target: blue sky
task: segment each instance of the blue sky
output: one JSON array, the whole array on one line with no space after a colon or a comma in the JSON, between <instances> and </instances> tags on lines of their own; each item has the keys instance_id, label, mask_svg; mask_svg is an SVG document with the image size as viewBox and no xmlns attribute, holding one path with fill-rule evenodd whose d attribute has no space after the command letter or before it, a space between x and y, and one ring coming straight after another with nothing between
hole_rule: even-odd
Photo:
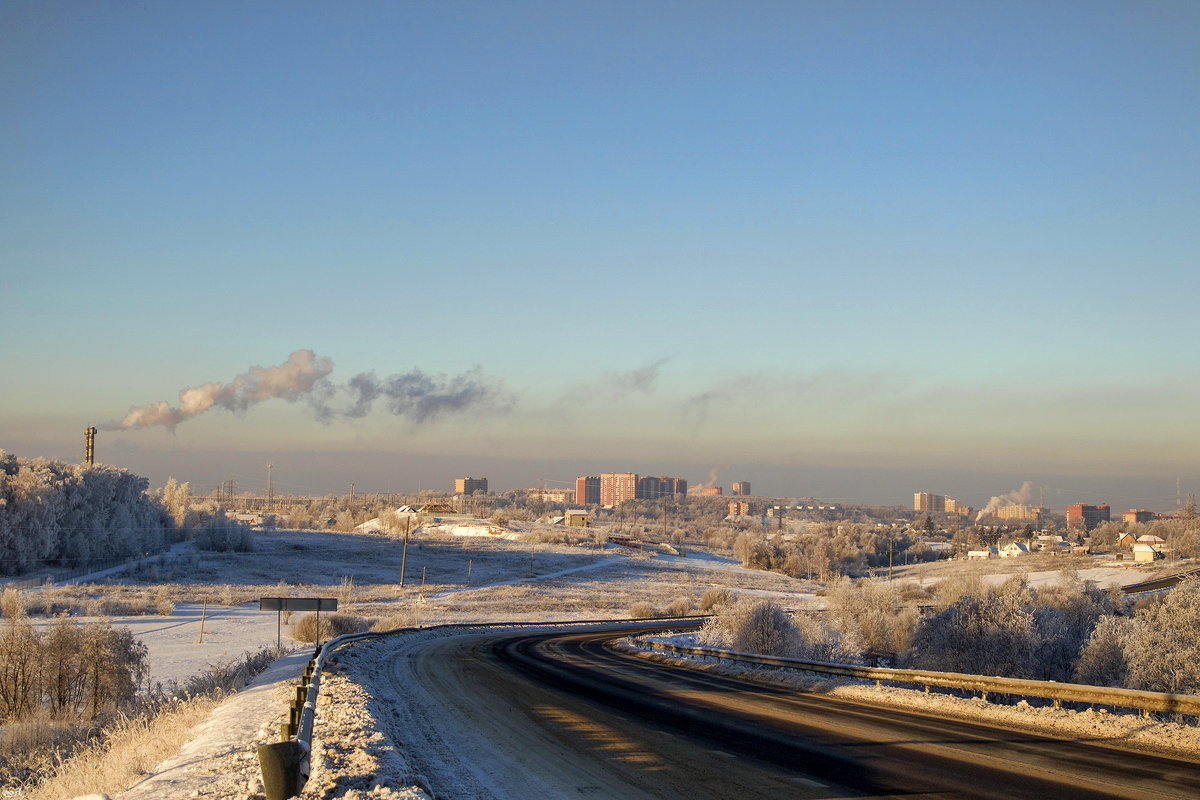
<instances>
[{"instance_id":1,"label":"blue sky","mask_svg":"<svg viewBox=\"0 0 1200 800\"><path fill-rule=\"evenodd\" d=\"M1072 489L1081 501L1121 495L1165 508L1178 477L1196 491L1196 298L1200 236L1200 7L1193 2L961 3L236 3L170 4L0 2L0 314L0 447L22 454L78 458L80 431L211 381L228 382L254 365L279 365L301 348L332 360L339 387L357 373L483 376L494 400L420 422L376 408L362 418L315 422L306 401L267 400L235 413L218 408L177 426L102 433L99 455L161 482L168 472L203 486L238 471L251 484L269 459L300 488L415 488L488 468L497 489L606 469L750 479L762 491L897 502L918 487L982 500L1028 480Z\"/></svg>"}]
</instances>

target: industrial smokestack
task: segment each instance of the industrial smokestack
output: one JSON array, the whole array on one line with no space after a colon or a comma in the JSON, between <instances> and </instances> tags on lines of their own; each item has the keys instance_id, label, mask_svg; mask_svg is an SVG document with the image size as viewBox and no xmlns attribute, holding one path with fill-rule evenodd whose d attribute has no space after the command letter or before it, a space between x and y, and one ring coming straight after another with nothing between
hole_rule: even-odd
<instances>
[{"instance_id":1,"label":"industrial smokestack","mask_svg":"<svg viewBox=\"0 0 1200 800\"><path fill-rule=\"evenodd\" d=\"M93 426L89 426L85 431L85 464L91 467L94 463L94 444L97 428Z\"/></svg>"}]
</instances>

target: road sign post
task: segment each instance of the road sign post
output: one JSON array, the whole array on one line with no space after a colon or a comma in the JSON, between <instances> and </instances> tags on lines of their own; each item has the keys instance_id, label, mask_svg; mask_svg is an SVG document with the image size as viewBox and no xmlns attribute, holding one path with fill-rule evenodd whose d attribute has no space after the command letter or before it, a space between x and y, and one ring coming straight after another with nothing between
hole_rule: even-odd
<instances>
[{"instance_id":1,"label":"road sign post","mask_svg":"<svg viewBox=\"0 0 1200 800\"><path fill-rule=\"evenodd\" d=\"M336 611L338 606L338 600L334 598L293 598L265 597L260 599L260 611L277 610L277 648L281 647L281 617L282 611L316 611L316 628L315 637L317 646L320 647L320 629L319 624L321 611Z\"/></svg>"}]
</instances>

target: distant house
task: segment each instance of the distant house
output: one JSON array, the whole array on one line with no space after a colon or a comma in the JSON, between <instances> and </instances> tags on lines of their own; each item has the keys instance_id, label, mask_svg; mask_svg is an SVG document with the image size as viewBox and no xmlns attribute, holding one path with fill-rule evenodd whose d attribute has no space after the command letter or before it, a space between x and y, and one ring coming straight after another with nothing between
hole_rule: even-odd
<instances>
[{"instance_id":1,"label":"distant house","mask_svg":"<svg viewBox=\"0 0 1200 800\"><path fill-rule=\"evenodd\" d=\"M418 509L419 513L427 513L431 514L438 513L453 513L453 509L450 504L443 502L429 502L424 504Z\"/></svg>"},{"instance_id":2,"label":"distant house","mask_svg":"<svg viewBox=\"0 0 1200 800\"><path fill-rule=\"evenodd\" d=\"M982 549L969 551L967 555L969 560L983 560L997 557L998 552L996 547L989 547Z\"/></svg>"},{"instance_id":3,"label":"distant house","mask_svg":"<svg viewBox=\"0 0 1200 800\"><path fill-rule=\"evenodd\" d=\"M566 526L575 527L588 527L589 523L589 513L585 510L568 510L564 512L563 521Z\"/></svg>"},{"instance_id":4,"label":"distant house","mask_svg":"<svg viewBox=\"0 0 1200 800\"><path fill-rule=\"evenodd\" d=\"M999 554L1001 558L1008 558L1026 555L1030 552L1028 547L1025 543L1013 541L1005 545L1000 549Z\"/></svg>"},{"instance_id":5,"label":"distant house","mask_svg":"<svg viewBox=\"0 0 1200 800\"><path fill-rule=\"evenodd\" d=\"M1127 549L1137 542L1137 537L1132 532L1124 532L1117 539L1115 545L1118 549Z\"/></svg>"},{"instance_id":6,"label":"distant house","mask_svg":"<svg viewBox=\"0 0 1200 800\"><path fill-rule=\"evenodd\" d=\"M1167 543L1166 540L1156 535L1150 534L1145 534L1137 537L1136 543L1149 545L1160 548Z\"/></svg>"},{"instance_id":7,"label":"distant house","mask_svg":"<svg viewBox=\"0 0 1200 800\"><path fill-rule=\"evenodd\" d=\"M1131 548L1135 562L1150 562L1163 557L1162 552L1156 547L1150 544L1136 543Z\"/></svg>"}]
</instances>

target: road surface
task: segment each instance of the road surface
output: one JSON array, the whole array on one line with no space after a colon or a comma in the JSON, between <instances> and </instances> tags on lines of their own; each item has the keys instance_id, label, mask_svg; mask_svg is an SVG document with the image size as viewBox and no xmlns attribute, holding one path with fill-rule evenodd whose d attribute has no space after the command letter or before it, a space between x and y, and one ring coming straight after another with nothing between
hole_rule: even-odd
<instances>
[{"instance_id":1,"label":"road surface","mask_svg":"<svg viewBox=\"0 0 1200 800\"><path fill-rule=\"evenodd\" d=\"M441 798L689 798L825 798L865 796L1020 798L1200 797L1200 763L1132 753L1115 742L1070 741L792 691L650 662L609 649L608 643L629 633L596 630L530 635L507 630L400 645L387 671L399 698L391 731Z\"/></svg>"}]
</instances>

